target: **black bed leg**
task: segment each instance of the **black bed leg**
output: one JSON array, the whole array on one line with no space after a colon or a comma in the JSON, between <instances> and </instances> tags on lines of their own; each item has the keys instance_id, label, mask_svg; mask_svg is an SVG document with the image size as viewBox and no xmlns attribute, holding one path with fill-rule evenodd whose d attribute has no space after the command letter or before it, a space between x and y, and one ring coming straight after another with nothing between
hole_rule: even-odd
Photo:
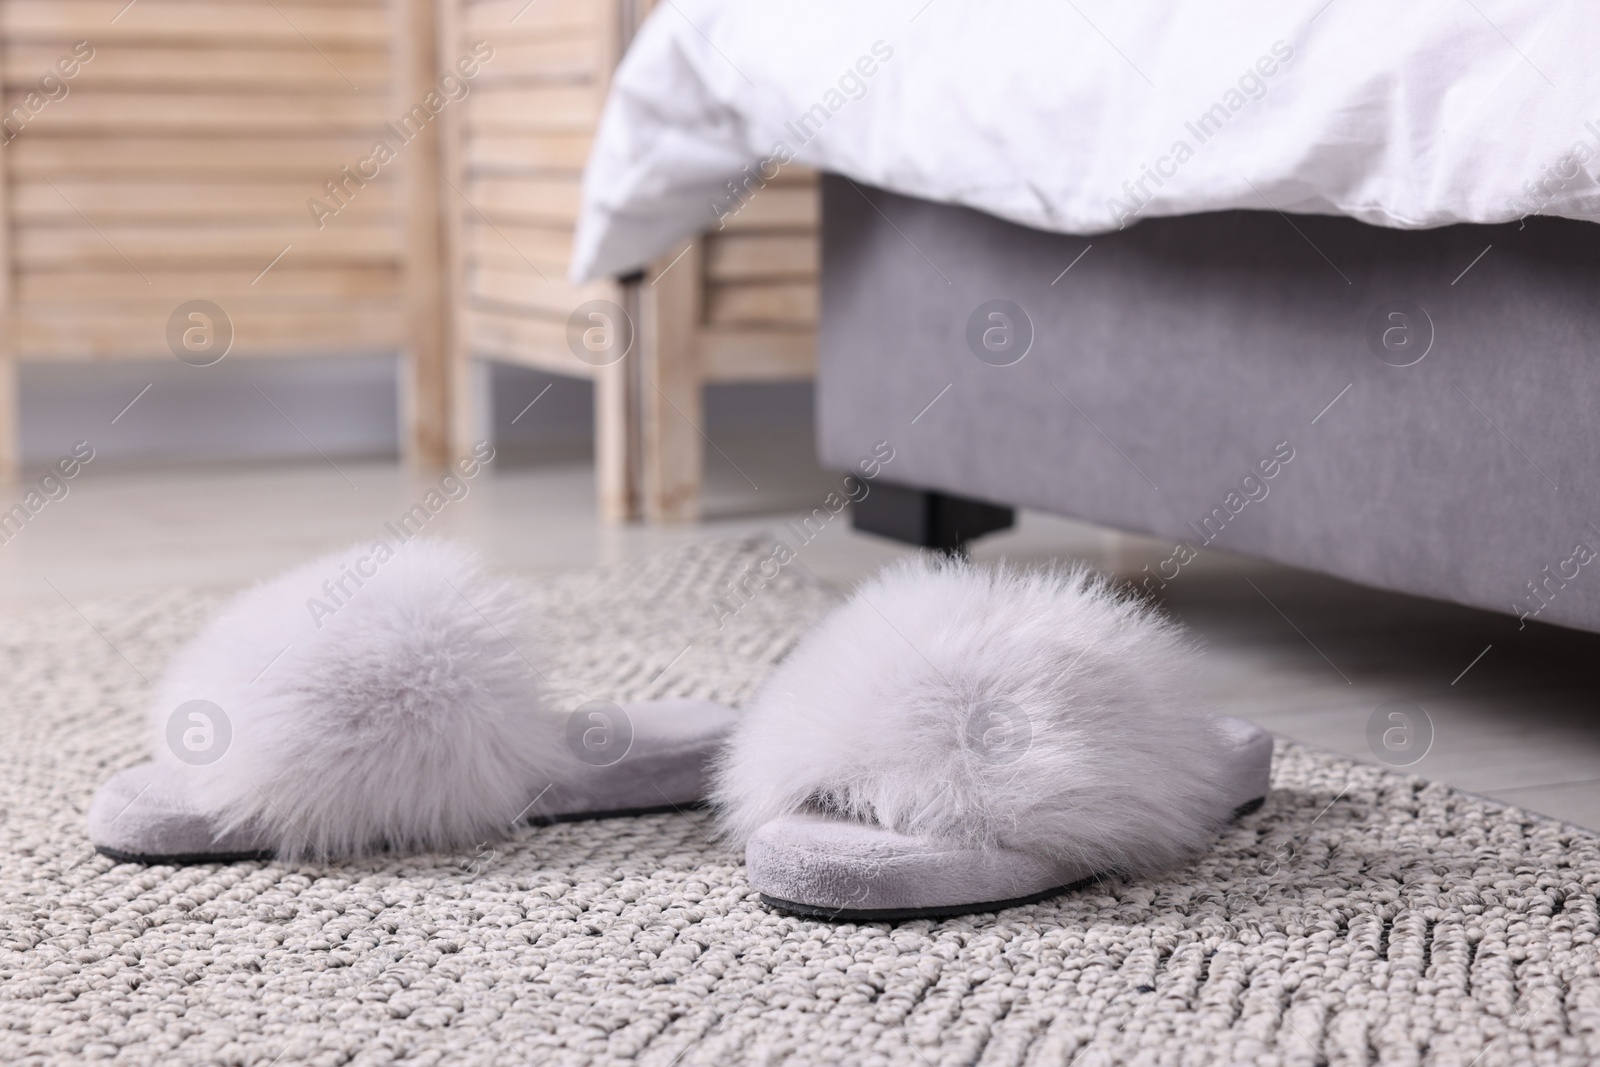
<instances>
[{"instance_id":1,"label":"black bed leg","mask_svg":"<svg viewBox=\"0 0 1600 1067\"><path fill-rule=\"evenodd\" d=\"M872 484L867 496L852 505L852 525L855 529L915 545L964 555L967 543L986 534L1009 528L1015 523L1013 509L946 494L878 482Z\"/></svg>"}]
</instances>

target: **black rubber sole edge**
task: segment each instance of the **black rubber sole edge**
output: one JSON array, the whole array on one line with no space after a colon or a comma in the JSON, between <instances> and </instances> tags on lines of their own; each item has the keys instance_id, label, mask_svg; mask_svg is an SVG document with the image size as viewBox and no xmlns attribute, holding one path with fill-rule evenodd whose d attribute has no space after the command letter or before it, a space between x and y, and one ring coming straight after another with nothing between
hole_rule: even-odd
<instances>
[{"instance_id":1,"label":"black rubber sole edge","mask_svg":"<svg viewBox=\"0 0 1600 1067\"><path fill-rule=\"evenodd\" d=\"M1237 807L1230 817L1230 822L1235 822L1247 815L1256 812L1265 804L1266 797L1258 797Z\"/></svg>"},{"instance_id":2,"label":"black rubber sole edge","mask_svg":"<svg viewBox=\"0 0 1600 1067\"><path fill-rule=\"evenodd\" d=\"M953 917L972 914L982 914L1035 903L1087 886L1098 880L1092 877L1022 897L976 904L907 909L828 909L785 900L760 893L760 901L770 908L803 917L839 922L896 922Z\"/></svg>"},{"instance_id":3,"label":"black rubber sole edge","mask_svg":"<svg viewBox=\"0 0 1600 1067\"><path fill-rule=\"evenodd\" d=\"M1102 881L1097 875L1076 882L1020 897L996 901L925 908L895 909L835 909L789 901L763 893L759 894L761 902L769 908L801 917L837 922L871 923L878 922L897 922L944 918L975 914L984 914L1040 902ZM1239 805L1230 818L1230 823L1260 809L1265 801L1265 796Z\"/></svg>"},{"instance_id":4,"label":"black rubber sole edge","mask_svg":"<svg viewBox=\"0 0 1600 1067\"><path fill-rule=\"evenodd\" d=\"M121 863L135 863L147 865L184 866L203 864L228 864L238 862L272 861L276 856L272 851L254 851L223 853L187 853L171 855L155 855L125 852L95 844L95 852ZM703 800L681 805L666 804L648 807L538 816L523 821L528 825L540 827L564 823L586 822L601 819L672 813L701 809L705 806Z\"/></svg>"},{"instance_id":5,"label":"black rubber sole edge","mask_svg":"<svg viewBox=\"0 0 1600 1067\"><path fill-rule=\"evenodd\" d=\"M531 826L546 826L561 823L587 822L602 819L672 813L704 809L707 804L703 801L695 801L683 804L666 804L635 808L529 817L525 822Z\"/></svg>"},{"instance_id":6,"label":"black rubber sole edge","mask_svg":"<svg viewBox=\"0 0 1600 1067\"><path fill-rule=\"evenodd\" d=\"M95 852L121 863L136 863L148 865L159 865L182 866L201 864L225 864L238 862L271 860L275 855L269 851L238 852L230 853L187 853L171 855L151 855L126 852L95 844Z\"/></svg>"}]
</instances>

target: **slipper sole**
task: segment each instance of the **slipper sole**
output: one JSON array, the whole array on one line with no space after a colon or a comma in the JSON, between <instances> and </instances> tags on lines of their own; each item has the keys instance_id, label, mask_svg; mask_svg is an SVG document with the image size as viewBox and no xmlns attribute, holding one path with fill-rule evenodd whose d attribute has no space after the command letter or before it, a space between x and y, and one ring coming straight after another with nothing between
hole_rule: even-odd
<instances>
[{"instance_id":1,"label":"slipper sole","mask_svg":"<svg viewBox=\"0 0 1600 1067\"><path fill-rule=\"evenodd\" d=\"M901 921L988 912L1040 901L1103 879L1101 873L1039 855L1012 850L977 851L820 814L797 814L779 817L760 829L746 846L746 864L751 884L767 906L792 914L835 921ZM1273 745L1270 733L1242 720L1228 719L1221 724L1234 740L1228 768L1231 795L1240 799L1228 816L1231 822L1261 807L1269 789Z\"/></svg>"},{"instance_id":2,"label":"slipper sole","mask_svg":"<svg viewBox=\"0 0 1600 1067\"><path fill-rule=\"evenodd\" d=\"M632 739L626 752L614 762L593 765L574 753L562 779L548 787L534 800L539 809L517 822L538 825L681 811L703 805L710 761L739 716L736 710L704 700L671 699L626 705ZM215 819L195 802L186 768L151 761L121 770L102 785L91 801L87 818L90 839L98 853L118 861L158 865L185 865L270 860L277 854L258 834L241 829L222 834L214 833ZM386 852L380 844L369 851Z\"/></svg>"},{"instance_id":3,"label":"slipper sole","mask_svg":"<svg viewBox=\"0 0 1600 1067\"><path fill-rule=\"evenodd\" d=\"M131 852L101 845L94 845L96 852L120 863L169 866L187 866L203 864L227 864L239 862L263 862L275 860L276 854L270 851L250 851L207 853L184 853L165 855ZM534 816L524 820L525 825L540 827L605 819L633 817L698 810L706 807L703 800L688 803L588 812Z\"/></svg>"},{"instance_id":4,"label":"slipper sole","mask_svg":"<svg viewBox=\"0 0 1600 1067\"><path fill-rule=\"evenodd\" d=\"M1100 876L1091 876L1080 880L1019 897L989 902L979 905L951 905L921 908L855 909L846 908L833 909L786 900L764 893L759 894L760 901L768 908L804 918L821 919L826 921L864 923L917 921L996 912L1011 908L1039 903L1089 886L1103 880ZM1238 805L1229 822L1234 822L1260 809L1266 801L1264 796Z\"/></svg>"}]
</instances>

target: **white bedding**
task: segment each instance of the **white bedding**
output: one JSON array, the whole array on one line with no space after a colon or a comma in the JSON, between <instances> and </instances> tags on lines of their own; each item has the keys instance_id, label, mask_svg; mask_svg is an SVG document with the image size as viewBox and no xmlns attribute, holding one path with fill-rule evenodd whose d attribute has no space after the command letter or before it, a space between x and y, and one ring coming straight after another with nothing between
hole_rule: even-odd
<instances>
[{"instance_id":1,"label":"white bedding","mask_svg":"<svg viewBox=\"0 0 1600 1067\"><path fill-rule=\"evenodd\" d=\"M571 273L577 281L635 269L761 195L760 178L801 163L924 199L962 204L1040 229L1085 234L1117 229L1147 217L1237 208L1348 215L1374 224L1406 228L1513 220L1534 212L1600 220L1600 2L1552 0L1054 0L660 0L618 70L589 162Z\"/></svg>"}]
</instances>

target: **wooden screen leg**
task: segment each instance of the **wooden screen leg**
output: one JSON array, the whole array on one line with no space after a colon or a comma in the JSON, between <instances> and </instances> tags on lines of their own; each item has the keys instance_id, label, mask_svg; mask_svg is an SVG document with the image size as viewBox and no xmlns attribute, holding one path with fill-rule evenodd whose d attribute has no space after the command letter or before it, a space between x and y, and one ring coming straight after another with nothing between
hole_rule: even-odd
<instances>
[{"instance_id":1,"label":"wooden screen leg","mask_svg":"<svg viewBox=\"0 0 1600 1067\"><path fill-rule=\"evenodd\" d=\"M453 351L450 358L449 375L449 400L451 411L449 422L450 446L451 455L457 458L469 455L477 442L491 439L493 433L491 383L492 368L488 362L474 359L460 351Z\"/></svg>"},{"instance_id":2,"label":"wooden screen leg","mask_svg":"<svg viewBox=\"0 0 1600 1067\"><path fill-rule=\"evenodd\" d=\"M447 436L448 402L441 356L437 346L422 350L412 350L403 356L401 370L402 454L406 463L416 469L425 471L444 467L449 460Z\"/></svg>"},{"instance_id":3,"label":"wooden screen leg","mask_svg":"<svg viewBox=\"0 0 1600 1067\"><path fill-rule=\"evenodd\" d=\"M18 396L18 363L8 353L0 352L0 484L12 483L17 479L21 462L21 450Z\"/></svg>"},{"instance_id":4,"label":"wooden screen leg","mask_svg":"<svg viewBox=\"0 0 1600 1067\"><path fill-rule=\"evenodd\" d=\"M598 512L602 521L614 523L629 522L637 517L637 500L634 453L637 445L636 407L632 385L634 352L620 362L596 368L594 376L595 462Z\"/></svg>"},{"instance_id":5,"label":"wooden screen leg","mask_svg":"<svg viewBox=\"0 0 1600 1067\"><path fill-rule=\"evenodd\" d=\"M640 389L644 514L651 522L688 522L700 517L704 453L703 383L698 361L697 342L703 288L702 279L701 242L695 241L675 249L649 272L641 287Z\"/></svg>"},{"instance_id":6,"label":"wooden screen leg","mask_svg":"<svg viewBox=\"0 0 1600 1067\"><path fill-rule=\"evenodd\" d=\"M425 469L443 467L449 460L451 403L449 394L451 341L445 296L447 281L445 226L442 220L442 143L438 121L425 126L403 155L401 182L404 229L404 271L410 344L402 366L401 449L410 466ZM438 77L438 21L432 0L400 0L390 7L396 54L392 101L402 111L431 91Z\"/></svg>"}]
</instances>

